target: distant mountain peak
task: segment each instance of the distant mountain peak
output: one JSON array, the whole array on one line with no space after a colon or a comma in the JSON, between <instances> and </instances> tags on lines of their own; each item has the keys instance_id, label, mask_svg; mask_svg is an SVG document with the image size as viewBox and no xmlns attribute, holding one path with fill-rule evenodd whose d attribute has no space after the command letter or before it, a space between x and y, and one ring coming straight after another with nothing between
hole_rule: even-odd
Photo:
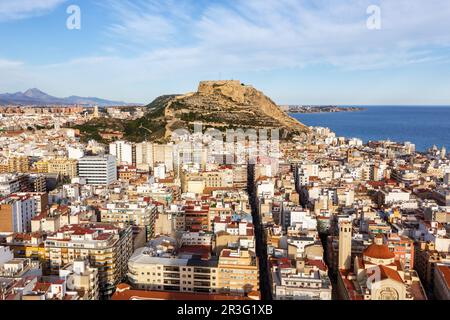
<instances>
[{"instance_id":1,"label":"distant mountain peak","mask_svg":"<svg viewBox=\"0 0 450 320\"><path fill-rule=\"evenodd\" d=\"M31 97L41 97L46 96L44 97L49 97L49 95L42 91L36 88L32 88L27 90L23 93L24 96Z\"/></svg>"},{"instance_id":2,"label":"distant mountain peak","mask_svg":"<svg viewBox=\"0 0 450 320\"><path fill-rule=\"evenodd\" d=\"M0 105L7 105L11 104L22 105L74 105L74 104L90 106L98 105L99 106L121 106L132 105L121 101L114 101L92 97L82 97L73 95L69 97L65 98L58 98L50 95L44 92L37 88L31 88L23 92L19 92L12 94L0 94Z\"/></svg>"}]
</instances>

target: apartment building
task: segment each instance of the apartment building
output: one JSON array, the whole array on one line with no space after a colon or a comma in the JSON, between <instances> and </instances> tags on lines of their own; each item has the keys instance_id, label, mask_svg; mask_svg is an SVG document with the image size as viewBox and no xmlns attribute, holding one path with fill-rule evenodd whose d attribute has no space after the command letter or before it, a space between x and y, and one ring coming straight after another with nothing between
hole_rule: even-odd
<instances>
[{"instance_id":1,"label":"apartment building","mask_svg":"<svg viewBox=\"0 0 450 320\"><path fill-rule=\"evenodd\" d=\"M218 259L214 257L207 259L203 256L186 254L177 256L169 254L159 254L151 248L139 248L129 260L129 280L133 287L137 289L164 291L172 291L196 293L209 293L238 294L243 296L254 291L259 291L259 277L257 259L246 250L223 250L223 254Z\"/></svg>"},{"instance_id":2,"label":"apartment building","mask_svg":"<svg viewBox=\"0 0 450 320\"><path fill-rule=\"evenodd\" d=\"M66 177L73 178L78 175L78 164L77 160L71 159L57 158L59 159L42 160L35 163L35 166L39 174L40 173L51 173L60 175Z\"/></svg>"},{"instance_id":3,"label":"apartment building","mask_svg":"<svg viewBox=\"0 0 450 320\"><path fill-rule=\"evenodd\" d=\"M39 214L47 210L48 204L48 194L44 192L18 192L20 193L15 193L15 195L20 196L29 196L35 199L36 205L36 213Z\"/></svg>"},{"instance_id":4,"label":"apartment building","mask_svg":"<svg viewBox=\"0 0 450 320\"><path fill-rule=\"evenodd\" d=\"M114 156L116 157L118 164L125 165L136 165L136 145L126 141L115 141L109 145L109 153Z\"/></svg>"},{"instance_id":5,"label":"apartment building","mask_svg":"<svg viewBox=\"0 0 450 320\"><path fill-rule=\"evenodd\" d=\"M99 276L97 268L90 267L88 261L81 259L76 259L76 260L63 267L59 271L59 277L66 281L67 289L71 291L76 291L80 297L80 300L99 300Z\"/></svg>"},{"instance_id":6,"label":"apartment building","mask_svg":"<svg viewBox=\"0 0 450 320\"><path fill-rule=\"evenodd\" d=\"M0 196L7 196L13 193L31 191L30 180L29 182L30 177L26 174L0 174Z\"/></svg>"},{"instance_id":7,"label":"apartment building","mask_svg":"<svg viewBox=\"0 0 450 320\"><path fill-rule=\"evenodd\" d=\"M30 168L30 159L27 157L10 157L8 160L8 172L13 173L25 173L29 172Z\"/></svg>"},{"instance_id":8,"label":"apartment building","mask_svg":"<svg viewBox=\"0 0 450 320\"><path fill-rule=\"evenodd\" d=\"M133 287L139 289L165 291L173 291L197 293L219 293L219 288L218 271L217 267L218 263L217 259L212 259L204 260L197 256L188 255L184 256L160 255L150 248L139 248L130 259L128 265L129 270L128 277Z\"/></svg>"},{"instance_id":9,"label":"apartment building","mask_svg":"<svg viewBox=\"0 0 450 320\"><path fill-rule=\"evenodd\" d=\"M34 198L28 195L24 196L12 195L0 201L0 232L6 232L25 233L31 231L31 222L32 218L36 215L36 202Z\"/></svg>"},{"instance_id":10,"label":"apartment building","mask_svg":"<svg viewBox=\"0 0 450 320\"><path fill-rule=\"evenodd\" d=\"M254 291L259 291L259 266L258 259L252 251L239 248L237 249L225 249L221 251L218 262L219 284L222 293L240 294L244 295Z\"/></svg>"},{"instance_id":11,"label":"apartment building","mask_svg":"<svg viewBox=\"0 0 450 320\"><path fill-rule=\"evenodd\" d=\"M205 231L210 230L210 220L209 205L203 204L197 200L193 202L187 202L183 209L185 213L185 224L186 230L191 231L201 231L201 230Z\"/></svg>"},{"instance_id":12,"label":"apartment building","mask_svg":"<svg viewBox=\"0 0 450 320\"><path fill-rule=\"evenodd\" d=\"M106 207L100 209L101 218L101 222L106 223L119 223L125 225L144 227L147 229L147 242L150 238L155 236L155 222L158 214L156 206L143 201L139 202L117 201L106 203Z\"/></svg>"},{"instance_id":13,"label":"apartment building","mask_svg":"<svg viewBox=\"0 0 450 320\"><path fill-rule=\"evenodd\" d=\"M101 297L108 297L113 293L116 285L126 276L127 268L127 262L132 253L132 226L120 228L113 225L103 224L90 224L70 225L63 227L55 233L48 236L45 242L45 255L51 271L58 272L60 268L80 258L89 260L92 266L98 269L99 277L99 289Z\"/></svg>"},{"instance_id":14,"label":"apartment building","mask_svg":"<svg viewBox=\"0 0 450 320\"><path fill-rule=\"evenodd\" d=\"M80 159L78 163L78 169L79 177L86 179L86 183L89 185L109 185L116 181L117 181L117 174L116 159L111 155L104 155L102 156L86 156Z\"/></svg>"},{"instance_id":15,"label":"apartment building","mask_svg":"<svg viewBox=\"0 0 450 320\"><path fill-rule=\"evenodd\" d=\"M332 285L327 273L328 269L324 262L320 260L297 259L293 267L291 260L284 258L272 263L274 264L272 274L274 298L277 300L332 300Z\"/></svg>"}]
</instances>

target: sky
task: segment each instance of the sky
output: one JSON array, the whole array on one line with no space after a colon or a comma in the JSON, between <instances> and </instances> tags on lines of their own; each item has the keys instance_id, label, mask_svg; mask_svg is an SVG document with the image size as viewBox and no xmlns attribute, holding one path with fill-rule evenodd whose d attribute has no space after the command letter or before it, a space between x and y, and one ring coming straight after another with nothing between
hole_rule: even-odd
<instances>
[{"instance_id":1,"label":"sky","mask_svg":"<svg viewBox=\"0 0 450 320\"><path fill-rule=\"evenodd\" d=\"M261 90L279 104L395 105L450 105L450 0L178 0L0 0L0 92L17 92L36 87L54 96L63 97L72 95L89 96L147 104L160 95L193 92L201 80L238 79ZM67 9L74 4L80 9L80 29L67 29L67 22L73 12ZM368 28L368 21L375 21L380 28ZM369 10L374 6L379 9L379 13Z\"/></svg>"}]
</instances>

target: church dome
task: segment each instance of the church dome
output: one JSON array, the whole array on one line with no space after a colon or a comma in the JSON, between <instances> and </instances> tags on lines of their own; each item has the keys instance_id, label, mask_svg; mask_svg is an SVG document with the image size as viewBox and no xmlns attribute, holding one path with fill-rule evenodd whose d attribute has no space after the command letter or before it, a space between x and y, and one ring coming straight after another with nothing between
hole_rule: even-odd
<instances>
[{"instance_id":1,"label":"church dome","mask_svg":"<svg viewBox=\"0 0 450 320\"><path fill-rule=\"evenodd\" d=\"M365 256L376 259L383 259L383 260L387 259L391 259L395 258L395 254L389 250L388 246L387 245L383 245L371 244L364 252L364 256Z\"/></svg>"},{"instance_id":2,"label":"church dome","mask_svg":"<svg viewBox=\"0 0 450 320\"><path fill-rule=\"evenodd\" d=\"M389 250L388 246L383 243L385 238L381 235L377 235L375 238L375 242L369 246L367 248L364 252L364 260L368 262L379 264L388 264L394 262L395 258L395 254Z\"/></svg>"}]
</instances>

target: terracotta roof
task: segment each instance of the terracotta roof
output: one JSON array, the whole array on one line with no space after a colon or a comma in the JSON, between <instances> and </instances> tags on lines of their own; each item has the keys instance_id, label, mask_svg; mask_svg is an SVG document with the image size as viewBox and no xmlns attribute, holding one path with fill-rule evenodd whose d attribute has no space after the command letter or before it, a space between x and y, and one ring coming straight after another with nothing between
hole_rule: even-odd
<instances>
[{"instance_id":1,"label":"terracotta roof","mask_svg":"<svg viewBox=\"0 0 450 320\"><path fill-rule=\"evenodd\" d=\"M202 293L190 293L176 292L156 291L128 290L121 286L121 290L116 291L112 297L112 300L182 300L191 301L198 300L202 301L213 300L249 300L259 298L259 295L256 293L252 294L252 298L243 296L233 295L206 294Z\"/></svg>"},{"instance_id":2,"label":"terracotta roof","mask_svg":"<svg viewBox=\"0 0 450 320\"><path fill-rule=\"evenodd\" d=\"M388 246L386 245L378 245L374 243L369 246L364 252L364 256L367 256L376 259L391 259L395 258L395 254L389 250Z\"/></svg>"},{"instance_id":3,"label":"terracotta roof","mask_svg":"<svg viewBox=\"0 0 450 320\"><path fill-rule=\"evenodd\" d=\"M400 275L397 271L388 267L381 265L380 265L376 267L379 268L380 272L380 280L389 279L391 279L395 281L403 283L403 280ZM369 271L368 272L369 275L373 273ZM375 268L371 269L369 269L375 271Z\"/></svg>"},{"instance_id":4,"label":"terracotta roof","mask_svg":"<svg viewBox=\"0 0 450 320\"><path fill-rule=\"evenodd\" d=\"M450 266L444 265L439 265L437 266L443 277L446 283L448 290L450 287Z\"/></svg>"}]
</instances>

